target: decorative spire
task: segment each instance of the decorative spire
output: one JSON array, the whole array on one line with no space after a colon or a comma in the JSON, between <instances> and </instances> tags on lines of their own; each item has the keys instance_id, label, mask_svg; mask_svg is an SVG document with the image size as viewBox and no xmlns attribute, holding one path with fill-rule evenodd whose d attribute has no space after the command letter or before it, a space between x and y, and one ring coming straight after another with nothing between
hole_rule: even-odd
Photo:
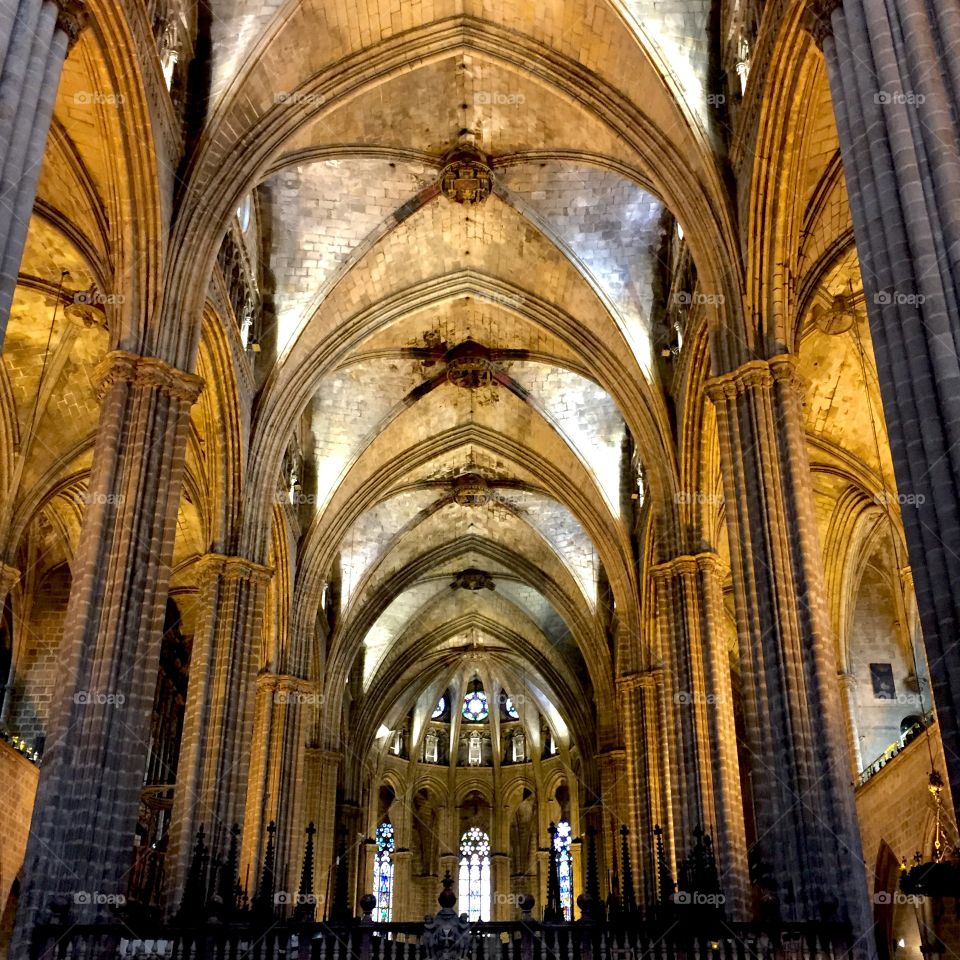
<instances>
[{"instance_id":1,"label":"decorative spire","mask_svg":"<svg viewBox=\"0 0 960 960\"><path fill-rule=\"evenodd\" d=\"M218 894L223 905L223 909L226 916L230 916L236 911L239 882L238 870L239 866L239 846L240 826L235 823L231 828L227 857L221 866L219 875Z\"/></svg>"},{"instance_id":2,"label":"decorative spire","mask_svg":"<svg viewBox=\"0 0 960 960\"><path fill-rule=\"evenodd\" d=\"M587 854L585 886L587 895L591 897L594 903L599 903L600 899L599 871L597 858L596 841L596 829L591 825L586 828L587 846Z\"/></svg>"},{"instance_id":3,"label":"decorative spire","mask_svg":"<svg viewBox=\"0 0 960 960\"><path fill-rule=\"evenodd\" d=\"M667 862L663 840L663 831L658 823L653 830L655 839L659 893L659 900L662 905L668 905L672 903L674 884L669 866Z\"/></svg>"},{"instance_id":4,"label":"decorative spire","mask_svg":"<svg viewBox=\"0 0 960 960\"><path fill-rule=\"evenodd\" d=\"M189 869L184 888L179 915L180 920L197 919L203 915L203 907L206 902L207 896L205 877L209 855L204 839L204 829L202 823L197 832Z\"/></svg>"},{"instance_id":5,"label":"decorative spire","mask_svg":"<svg viewBox=\"0 0 960 960\"><path fill-rule=\"evenodd\" d=\"M311 821L305 831L307 838L305 848L296 908L295 909L295 919L304 922L315 920L314 871L314 836L316 832L315 824Z\"/></svg>"},{"instance_id":6,"label":"decorative spire","mask_svg":"<svg viewBox=\"0 0 960 960\"><path fill-rule=\"evenodd\" d=\"M275 852L274 837L277 828L274 821L270 821L267 830L268 837L260 882L253 903L254 912L258 917L269 918L274 916L275 860Z\"/></svg>"},{"instance_id":7,"label":"decorative spire","mask_svg":"<svg viewBox=\"0 0 960 960\"><path fill-rule=\"evenodd\" d=\"M637 913L637 905L635 895L628 838L629 830L625 824L620 827L621 839L622 879L622 903L624 915L631 916Z\"/></svg>"},{"instance_id":8,"label":"decorative spire","mask_svg":"<svg viewBox=\"0 0 960 960\"><path fill-rule=\"evenodd\" d=\"M557 831L555 823L551 822L548 828L550 857L549 862L547 900L543 918L545 922L561 922L564 918L561 901L558 864L559 852L556 848L555 840Z\"/></svg>"},{"instance_id":9,"label":"decorative spire","mask_svg":"<svg viewBox=\"0 0 960 960\"><path fill-rule=\"evenodd\" d=\"M335 864L335 878L333 904L331 910L330 919L335 922L344 922L350 920L351 916L348 899L348 869L346 845L346 832L342 827L339 832L339 841Z\"/></svg>"}]
</instances>

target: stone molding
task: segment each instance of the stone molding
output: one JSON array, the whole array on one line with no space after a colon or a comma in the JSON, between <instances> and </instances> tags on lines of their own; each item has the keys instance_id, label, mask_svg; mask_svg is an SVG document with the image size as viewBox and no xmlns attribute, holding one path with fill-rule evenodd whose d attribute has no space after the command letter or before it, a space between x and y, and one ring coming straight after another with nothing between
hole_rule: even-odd
<instances>
[{"instance_id":1,"label":"stone molding","mask_svg":"<svg viewBox=\"0 0 960 960\"><path fill-rule=\"evenodd\" d=\"M68 49L72 47L77 41L81 32L89 22L89 13L85 3L80 0L55 0L58 10L56 23L57 29L62 30L68 37Z\"/></svg>"},{"instance_id":2,"label":"stone molding","mask_svg":"<svg viewBox=\"0 0 960 960\"><path fill-rule=\"evenodd\" d=\"M822 49L825 39L833 34L832 19L833 12L842 7L843 0L807 0L804 21L804 26L811 35L817 46Z\"/></svg>"},{"instance_id":3,"label":"stone molding","mask_svg":"<svg viewBox=\"0 0 960 960\"><path fill-rule=\"evenodd\" d=\"M196 401L203 387L202 377L179 370L156 357L142 356L124 351L113 351L105 356L96 367L94 374L98 397L101 401L116 382L125 381L136 387L153 388L171 397L191 404Z\"/></svg>"},{"instance_id":4,"label":"stone molding","mask_svg":"<svg viewBox=\"0 0 960 960\"><path fill-rule=\"evenodd\" d=\"M697 554L682 555L652 566L649 571L657 584L661 583L678 574L695 574L702 569L719 574L723 573L725 569L718 554L711 551L705 551Z\"/></svg>"},{"instance_id":5,"label":"stone molding","mask_svg":"<svg viewBox=\"0 0 960 960\"><path fill-rule=\"evenodd\" d=\"M256 681L258 689L264 689L271 691L309 695L320 695L320 684L315 680L311 680L293 675L264 671L259 674Z\"/></svg>"},{"instance_id":6,"label":"stone molding","mask_svg":"<svg viewBox=\"0 0 960 960\"><path fill-rule=\"evenodd\" d=\"M22 575L20 570L0 560L0 602L16 587L20 580Z\"/></svg>"},{"instance_id":7,"label":"stone molding","mask_svg":"<svg viewBox=\"0 0 960 960\"><path fill-rule=\"evenodd\" d=\"M653 668L648 670L629 673L616 679L616 685L621 692L628 693L638 689L655 689L659 680L663 679L664 673L663 668Z\"/></svg>"},{"instance_id":8,"label":"stone molding","mask_svg":"<svg viewBox=\"0 0 960 960\"><path fill-rule=\"evenodd\" d=\"M704 383L704 389L708 398L718 407L723 401L734 400L739 396L757 389L769 389L776 383L785 383L793 387L802 399L806 386L797 369L797 357L792 354L781 354L766 360L750 360L731 372L710 378Z\"/></svg>"},{"instance_id":9,"label":"stone molding","mask_svg":"<svg viewBox=\"0 0 960 960\"><path fill-rule=\"evenodd\" d=\"M202 584L219 577L225 581L237 581L244 580L255 583L268 584L274 575L273 568L259 564L242 557L208 553L199 558L196 564L197 581Z\"/></svg>"}]
</instances>

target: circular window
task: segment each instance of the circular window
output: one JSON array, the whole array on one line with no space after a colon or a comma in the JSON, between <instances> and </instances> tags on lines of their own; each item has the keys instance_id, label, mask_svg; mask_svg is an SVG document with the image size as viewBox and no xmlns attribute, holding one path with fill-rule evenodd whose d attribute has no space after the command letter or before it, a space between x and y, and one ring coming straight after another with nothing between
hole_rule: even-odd
<instances>
[{"instance_id":1,"label":"circular window","mask_svg":"<svg viewBox=\"0 0 960 960\"><path fill-rule=\"evenodd\" d=\"M465 697L462 711L462 715L464 719L470 722L480 722L487 718L489 712L488 707L487 695L480 689L475 689L468 692Z\"/></svg>"}]
</instances>

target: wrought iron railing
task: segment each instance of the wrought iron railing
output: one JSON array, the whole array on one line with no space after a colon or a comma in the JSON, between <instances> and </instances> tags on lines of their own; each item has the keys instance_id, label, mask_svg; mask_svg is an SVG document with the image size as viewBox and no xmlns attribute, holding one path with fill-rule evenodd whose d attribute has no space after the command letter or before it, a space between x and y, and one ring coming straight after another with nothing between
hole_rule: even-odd
<instances>
[{"instance_id":1,"label":"wrought iron railing","mask_svg":"<svg viewBox=\"0 0 960 960\"><path fill-rule=\"evenodd\" d=\"M879 772L934 723L935 717L932 712L924 715L885 749L883 753L861 771L858 778L858 786L862 786Z\"/></svg>"},{"instance_id":2,"label":"wrought iron railing","mask_svg":"<svg viewBox=\"0 0 960 960\"><path fill-rule=\"evenodd\" d=\"M840 960L847 956L849 941L843 928L824 925L785 924L767 925L722 922L692 923L677 919L616 925L581 921L554 924L531 921L475 923L469 925L469 941L458 960ZM435 960L439 956L423 942L424 923L372 923L363 921L347 925L283 922L270 924L234 923L185 928L164 925L132 927L124 923L37 927L33 960L147 960L376 960Z\"/></svg>"}]
</instances>

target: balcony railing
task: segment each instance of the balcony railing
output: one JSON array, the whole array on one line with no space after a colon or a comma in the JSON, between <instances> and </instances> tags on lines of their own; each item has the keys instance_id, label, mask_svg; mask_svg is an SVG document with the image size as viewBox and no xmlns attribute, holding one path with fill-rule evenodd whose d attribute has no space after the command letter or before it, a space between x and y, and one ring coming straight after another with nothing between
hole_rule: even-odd
<instances>
[{"instance_id":1,"label":"balcony railing","mask_svg":"<svg viewBox=\"0 0 960 960\"><path fill-rule=\"evenodd\" d=\"M927 713L898 737L896 741L889 745L880 756L861 771L858 778L858 786L862 786L869 780L878 773L891 761L896 757L934 722L935 718L934 713Z\"/></svg>"},{"instance_id":2,"label":"balcony railing","mask_svg":"<svg viewBox=\"0 0 960 960\"><path fill-rule=\"evenodd\" d=\"M768 925L722 922L690 922L679 919L615 924L579 921L572 923L544 923L535 921L483 922L469 924L469 939L447 955L424 942L424 923L297 924L293 922L212 924L188 929L162 925L132 928L124 923L37 927L33 960L116 960L129 958L165 960L396 960L840 960L848 955L848 939L843 929L826 925L784 924Z\"/></svg>"}]
</instances>

